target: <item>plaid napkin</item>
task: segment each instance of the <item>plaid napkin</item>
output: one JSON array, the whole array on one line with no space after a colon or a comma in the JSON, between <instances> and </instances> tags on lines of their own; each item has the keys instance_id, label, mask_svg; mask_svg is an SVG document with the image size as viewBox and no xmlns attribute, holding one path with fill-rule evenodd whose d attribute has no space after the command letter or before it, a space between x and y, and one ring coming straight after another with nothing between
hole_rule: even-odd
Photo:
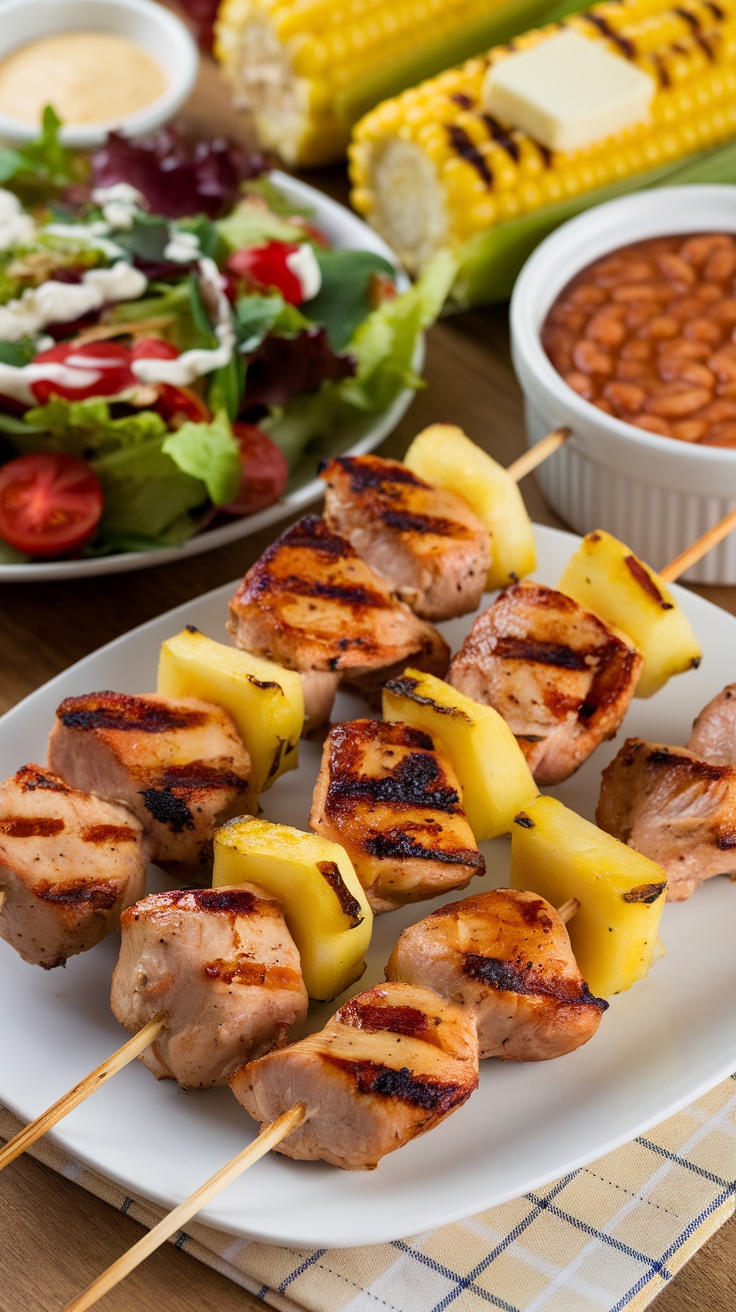
<instances>
[{"instance_id":1,"label":"plaid napkin","mask_svg":"<svg viewBox=\"0 0 736 1312\"><path fill-rule=\"evenodd\" d=\"M282 1312L446 1312L480 1312L485 1305L511 1312L610 1312L644 1308L702 1244L734 1213L736 1190L736 1074L690 1106L627 1145L541 1189L466 1220L404 1240L364 1248L306 1251L254 1243L195 1223L171 1241ZM31 1150L41 1161L150 1228L164 1213L144 1200L125 1196L122 1190L42 1140ZM21 1128L18 1121L0 1107L0 1137L9 1137Z\"/></svg>"}]
</instances>

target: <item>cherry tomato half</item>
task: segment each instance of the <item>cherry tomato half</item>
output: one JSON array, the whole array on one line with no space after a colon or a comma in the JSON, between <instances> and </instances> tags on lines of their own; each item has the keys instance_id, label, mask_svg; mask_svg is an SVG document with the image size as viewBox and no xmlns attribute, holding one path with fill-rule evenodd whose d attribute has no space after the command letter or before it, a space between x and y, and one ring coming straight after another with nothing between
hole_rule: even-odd
<instances>
[{"instance_id":1,"label":"cherry tomato half","mask_svg":"<svg viewBox=\"0 0 736 1312\"><path fill-rule=\"evenodd\" d=\"M130 351L131 360L146 359L177 359L180 353L177 347L161 338L137 338Z\"/></svg>"},{"instance_id":2,"label":"cherry tomato half","mask_svg":"<svg viewBox=\"0 0 736 1312\"><path fill-rule=\"evenodd\" d=\"M11 460L0 468L0 536L19 551L35 557L52 558L70 555L93 537L102 514L103 496L101 485L90 466L81 458L60 452L45 452L24 455Z\"/></svg>"},{"instance_id":3,"label":"cherry tomato half","mask_svg":"<svg viewBox=\"0 0 736 1312\"><path fill-rule=\"evenodd\" d=\"M252 514L273 504L284 491L288 477L288 466L282 451L268 435L257 426L236 421L232 426L234 435L238 441L243 468L241 487L235 499L222 509L229 514L242 516Z\"/></svg>"},{"instance_id":4,"label":"cherry tomato half","mask_svg":"<svg viewBox=\"0 0 736 1312\"><path fill-rule=\"evenodd\" d=\"M299 253L300 247L298 243L286 243L278 241L270 241L260 245L242 249L233 253L226 261L226 272L260 289L274 288L280 292L286 302L295 305L300 305L305 299L303 287L299 277L289 266L289 257Z\"/></svg>"},{"instance_id":5,"label":"cherry tomato half","mask_svg":"<svg viewBox=\"0 0 736 1312\"><path fill-rule=\"evenodd\" d=\"M176 429L186 422L205 423L211 421L211 413L205 402L197 392L187 387L177 387L167 384L158 384L158 398L153 407L161 414L170 428Z\"/></svg>"},{"instance_id":6,"label":"cherry tomato half","mask_svg":"<svg viewBox=\"0 0 736 1312\"><path fill-rule=\"evenodd\" d=\"M54 395L77 401L95 397L113 396L135 385L136 381L130 369L131 353L126 347L112 341L98 341L82 344L60 343L35 357L34 366L50 365L48 378L39 377L30 384L34 397L44 405ZM63 376L59 377L59 366L63 366Z\"/></svg>"}]
</instances>

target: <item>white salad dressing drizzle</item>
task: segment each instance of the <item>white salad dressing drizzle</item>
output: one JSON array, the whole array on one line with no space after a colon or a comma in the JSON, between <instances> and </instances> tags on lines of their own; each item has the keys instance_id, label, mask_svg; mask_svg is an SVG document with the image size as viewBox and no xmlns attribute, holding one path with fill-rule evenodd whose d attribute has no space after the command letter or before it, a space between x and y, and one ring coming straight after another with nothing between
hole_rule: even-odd
<instances>
[{"instance_id":1,"label":"white salad dressing drizzle","mask_svg":"<svg viewBox=\"0 0 736 1312\"><path fill-rule=\"evenodd\" d=\"M214 331L219 346L210 350L197 348L184 352L174 360L150 359L140 359L133 362L132 371L140 381L147 384L162 383L180 387L190 386L197 378L227 365L233 357L236 341L230 304L225 293L225 281L213 260L204 256L199 263L201 288L204 299L212 313L215 321Z\"/></svg>"},{"instance_id":2,"label":"white salad dressing drizzle","mask_svg":"<svg viewBox=\"0 0 736 1312\"><path fill-rule=\"evenodd\" d=\"M128 183L118 183L108 187L100 187L93 190L91 194L92 202L100 207L109 229L127 231L131 229L136 214L147 209L146 201L141 192Z\"/></svg>"},{"instance_id":3,"label":"white salad dressing drizzle","mask_svg":"<svg viewBox=\"0 0 736 1312\"><path fill-rule=\"evenodd\" d=\"M18 246L32 245L35 238L35 225L30 215L26 214L18 198L12 193L0 187L0 250L8 250Z\"/></svg>"},{"instance_id":4,"label":"white salad dressing drizzle","mask_svg":"<svg viewBox=\"0 0 736 1312\"><path fill-rule=\"evenodd\" d=\"M45 234L71 240L77 247L98 250L108 258L116 260L128 257L122 247L107 237L110 230L108 224L99 219L88 224L73 224L53 223L46 226L40 231Z\"/></svg>"},{"instance_id":5,"label":"white salad dressing drizzle","mask_svg":"<svg viewBox=\"0 0 736 1312\"><path fill-rule=\"evenodd\" d=\"M170 229L170 237L163 253L165 259L175 263L192 263L201 259L201 251L199 239L195 233L178 230L171 224Z\"/></svg>"},{"instance_id":6,"label":"white salad dressing drizzle","mask_svg":"<svg viewBox=\"0 0 736 1312\"><path fill-rule=\"evenodd\" d=\"M297 250L287 254L285 261L287 268L297 279L301 287L303 302L313 299L319 292L322 284L321 271L312 247L309 243L305 242L299 246Z\"/></svg>"},{"instance_id":7,"label":"white salad dressing drizzle","mask_svg":"<svg viewBox=\"0 0 736 1312\"><path fill-rule=\"evenodd\" d=\"M23 405L36 406L38 402L31 389L31 384L42 380L56 383L66 388L85 389L96 384L100 377L100 370L96 367L88 371L70 368L60 362L50 362L30 363L22 367L15 367L0 362L0 395L10 398Z\"/></svg>"},{"instance_id":8,"label":"white salad dressing drizzle","mask_svg":"<svg viewBox=\"0 0 736 1312\"><path fill-rule=\"evenodd\" d=\"M0 340L11 342L39 333L47 324L71 322L101 307L106 303L134 300L141 296L147 287L147 279L142 272L121 261L109 268L92 269L85 272L80 283L66 283L50 280L35 288L28 288L22 296L0 307Z\"/></svg>"}]
</instances>

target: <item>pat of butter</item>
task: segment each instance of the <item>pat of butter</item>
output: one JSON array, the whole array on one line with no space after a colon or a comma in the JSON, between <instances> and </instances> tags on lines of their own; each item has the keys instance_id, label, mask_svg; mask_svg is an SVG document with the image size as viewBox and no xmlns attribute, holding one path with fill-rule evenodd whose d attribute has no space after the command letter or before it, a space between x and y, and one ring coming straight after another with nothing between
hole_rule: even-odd
<instances>
[{"instance_id":1,"label":"pat of butter","mask_svg":"<svg viewBox=\"0 0 736 1312\"><path fill-rule=\"evenodd\" d=\"M615 55L598 43L570 30L555 34L535 47L510 55L488 69L482 92L483 109L507 123L521 129L539 143L554 151L570 152L597 142L647 118L655 91L654 79L621 56Z\"/></svg>"}]
</instances>

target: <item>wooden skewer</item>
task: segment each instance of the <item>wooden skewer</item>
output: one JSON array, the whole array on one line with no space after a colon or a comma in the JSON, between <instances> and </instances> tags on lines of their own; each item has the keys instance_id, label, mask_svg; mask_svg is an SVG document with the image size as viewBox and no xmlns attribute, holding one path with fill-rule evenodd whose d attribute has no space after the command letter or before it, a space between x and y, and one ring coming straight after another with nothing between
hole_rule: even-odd
<instances>
[{"instance_id":1,"label":"wooden skewer","mask_svg":"<svg viewBox=\"0 0 736 1312\"><path fill-rule=\"evenodd\" d=\"M578 899L574 897L570 897L559 907L557 908L558 914L564 923L568 923L576 914L580 907L580 903Z\"/></svg>"},{"instance_id":2,"label":"wooden skewer","mask_svg":"<svg viewBox=\"0 0 736 1312\"><path fill-rule=\"evenodd\" d=\"M216 1173L109 1267L80 1295L67 1305L63 1312L84 1312L121 1281L166 1240L191 1219L207 1202L280 1142L304 1121L306 1113L305 1103L297 1103L274 1121L246 1148Z\"/></svg>"},{"instance_id":3,"label":"wooden skewer","mask_svg":"<svg viewBox=\"0 0 736 1312\"><path fill-rule=\"evenodd\" d=\"M683 574L732 531L736 524L736 508L734 508L671 562L658 572L660 578L665 582L673 582Z\"/></svg>"},{"instance_id":4,"label":"wooden skewer","mask_svg":"<svg viewBox=\"0 0 736 1312\"><path fill-rule=\"evenodd\" d=\"M64 1308L64 1312L85 1312L122 1280L224 1188L280 1142L304 1121L306 1114L306 1105L298 1102L274 1121L249 1146L230 1161L110 1266L80 1295ZM571 896L558 909L558 913L566 924L580 908L579 900Z\"/></svg>"},{"instance_id":5,"label":"wooden skewer","mask_svg":"<svg viewBox=\"0 0 736 1312\"><path fill-rule=\"evenodd\" d=\"M35 1142L46 1132L120 1070L134 1059L161 1035L167 1023L167 1016L159 1014L146 1024L141 1030L38 1117L26 1126L0 1150L0 1171Z\"/></svg>"},{"instance_id":6,"label":"wooden skewer","mask_svg":"<svg viewBox=\"0 0 736 1312\"><path fill-rule=\"evenodd\" d=\"M517 483L563 445L571 435L571 430L565 426L551 432L539 442L532 447L505 469L507 474Z\"/></svg>"}]
</instances>

